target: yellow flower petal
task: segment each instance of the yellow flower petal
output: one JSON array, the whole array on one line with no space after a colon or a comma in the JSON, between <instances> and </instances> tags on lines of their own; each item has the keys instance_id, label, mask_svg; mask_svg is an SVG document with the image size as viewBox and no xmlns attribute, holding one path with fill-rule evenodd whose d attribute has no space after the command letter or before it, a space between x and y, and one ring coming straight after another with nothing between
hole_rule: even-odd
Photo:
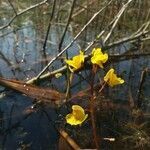
<instances>
[{"instance_id":1,"label":"yellow flower petal","mask_svg":"<svg viewBox=\"0 0 150 150\"><path fill-rule=\"evenodd\" d=\"M75 118L72 114L68 114L66 117L66 120L68 124L73 125L77 125L81 123L77 120Z\"/></svg>"},{"instance_id":2,"label":"yellow flower petal","mask_svg":"<svg viewBox=\"0 0 150 150\"><path fill-rule=\"evenodd\" d=\"M73 57L72 60L65 60L66 63L71 67L73 67L69 70L73 71L77 70L82 67L82 66L84 62L84 55L82 51L80 51L80 54L76 56ZM73 68L73 69L72 70L72 68Z\"/></svg>"},{"instance_id":3,"label":"yellow flower petal","mask_svg":"<svg viewBox=\"0 0 150 150\"><path fill-rule=\"evenodd\" d=\"M99 67L103 68L103 63L105 63L108 59L108 54L105 53L104 55L101 51L101 48L95 48L92 50L92 55L94 56L91 57L91 61L93 64L97 64Z\"/></svg>"},{"instance_id":4,"label":"yellow flower petal","mask_svg":"<svg viewBox=\"0 0 150 150\"><path fill-rule=\"evenodd\" d=\"M80 52L80 56L79 54L81 62L84 62L84 54L81 50Z\"/></svg>"},{"instance_id":5,"label":"yellow flower petal","mask_svg":"<svg viewBox=\"0 0 150 150\"><path fill-rule=\"evenodd\" d=\"M92 55L103 54L101 48L93 48L92 53Z\"/></svg>"},{"instance_id":6,"label":"yellow flower petal","mask_svg":"<svg viewBox=\"0 0 150 150\"><path fill-rule=\"evenodd\" d=\"M72 108L73 112L72 110L72 113L71 113L66 116L66 120L68 124L73 125L80 125L81 124L87 119L88 115L89 114L85 114L84 110L81 106L77 105L73 105Z\"/></svg>"},{"instance_id":7,"label":"yellow flower petal","mask_svg":"<svg viewBox=\"0 0 150 150\"><path fill-rule=\"evenodd\" d=\"M65 60L65 61L67 64L75 69L77 69L78 68L76 62L72 60Z\"/></svg>"},{"instance_id":8,"label":"yellow flower petal","mask_svg":"<svg viewBox=\"0 0 150 150\"><path fill-rule=\"evenodd\" d=\"M81 107L77 105L73 105L72 108L73 112L72 112L76 119L79 120L83 120L84 116L85 116L84 109Z\"/></svg>"},{"instance_id":9,"label":"yellow flower petal","mask_svg":"<svg viewBox=\"0 0 150 150\"><path fill-rule=\"evenodd\" d=\"M124 80L118 77L117 76L114 72L114 69L111 68L107 73L104 78L104 81L108 83L108 85L110 85L112 87L119 84L123 84L124 82Z\"/></svg>"}]
</instances>

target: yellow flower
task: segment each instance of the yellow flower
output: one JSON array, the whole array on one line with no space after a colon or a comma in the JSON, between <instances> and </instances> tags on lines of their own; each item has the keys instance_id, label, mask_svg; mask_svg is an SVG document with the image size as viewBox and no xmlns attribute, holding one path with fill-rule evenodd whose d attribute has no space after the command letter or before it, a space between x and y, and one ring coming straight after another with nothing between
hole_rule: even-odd
<instances>
[{"instance_id":1,"label":"yellow flower","mask_svg":"<svg viewBox=\"0 0 150 150\"><path fill-rule=\"evenodd\" d=\"M108 85L110 85L112 87L119 84L123 84L124 82L124 80L118 77L117 76L114 72L114 69L111 68L107 73L104 78L104 81L108 83Z\"/></svg>"},{"instance_id":2,"label":"yellow flower","mask_svg":"<svg viewBox=\"0 0 150 150\"><path fill-rule=\"evenodd\" d=\"M80 54L73 57L72 60L65 60L65 61L69 66L71 72L73 72L77 70L82 67L82 66L84 62L84 55L82 51L80 51ZM71 67L72 67L72 68L71 69Z\"/></svg>"},{"instance_id":3,"label":"yellow flower","mask_svg":"<svg viewBox=\"0 0 150 150\"><path fill-rule=\"evenodd\" d=\"M73 105L72 108L73 112L72 110L72 113L71 113L66 116L66 120L68 124L73 125L80 125L87 119L88 115L87 113L86 115L84 110L81 106L77 105Z\"/></svg>"},{"instance_id":4,"label":"yellow flower","mask_svg":"<svg viewBox=\"0 0 150 150\"><path fill-rule=\"evenodd\" d=\"M93 64L97 64L99 67L103 68L103 63L105 63L108 59L108 54L105 53L105 54L102 53L101 48L95 48L92 50L92 54L91 61Z\"/></svg>"}]
</instances>

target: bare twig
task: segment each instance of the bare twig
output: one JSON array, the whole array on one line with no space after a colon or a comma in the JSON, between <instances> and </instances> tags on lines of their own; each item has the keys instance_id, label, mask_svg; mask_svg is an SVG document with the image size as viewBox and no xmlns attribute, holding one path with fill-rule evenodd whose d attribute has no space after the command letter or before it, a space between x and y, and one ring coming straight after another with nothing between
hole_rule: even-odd
<instances>
[{"instance_id":1,"label":"bare twig","mask_svg":"<svg viewBox=\"0 0 150 150\"><path fill-rule=\"evenodd\" d=\"M140 40L143 42L149 40L150 40L150 36L147 37Z\"/></svg>"},{"instance_id":2,"label":"bare twig","mask_svg":"<svg viewBox=\"0 0 150 150\"><path fill-rule=\"evenodd\" d=\"M0 27L0 30L4 29L10 26L13 21L19 16L35 8L45 4L49 1L47 0L45 0L37 4L31 6L26 9L22 10L24 11L18 12L19 13L15 14L14 18L13 16L10 21L5 25Z\"/></svg>"},{"instance_id":3,"label":"bare twig","mask_svg":"<svg viewBox=\"0 0 150 150\"><path fill-rule=\"evenodd\" d=\"M140 29L139 31L139 29L134 33L130 36L125 37L119 40L112 43L110 43L104 46L103 49L109 49L124 43L129 42L133 42L140 38L141 42L144 41L149 40L150 38L145 36L150 32L150 31L146 30L148 29L146 27L145 29L145 24L150 24L148 22L144 24L144 26L142 25ZM144 53L146 54L142 54L126 55L118 55L108 56L112 59L116 59L118 58L120 60L124 58L125 60L128 59L134 58L141 57L149 55L149 53ZM54 76L56 73L63 72L67 69L67 66L64 66L52 72L49 72L43 75L42 74L44 73L41 73L41 75L39 77L40 80L50 77ZM95 43L96 43L99 38L104 34L105 30L105 29L101 31L97 36L97 38L92 41L85 50L86 51ZM33 78L26 82L28 83L34 83L37 79L37 77L35 77ZM90 57L90 53L87 57L87 58ZM58 57L56 55L55 61ZM147 25L146 26L148 27Z\"/></svg>"},{"instance_id":4,"label":"bare twig","mask_svg":"<svg viewBox=\"0 0 150 150\"><path fill-rule=\"evenodd\" d=\"M44 79L51 77L52 77L56 74L61 72L62 74L65 70L66 72L67 66L66 65L58 69L51 72L49 72L45 74L42 75L42 77L41 75L39 79L41 80ZM30 84L34 83L37 79L38 78L34 77L33 78L27 81L26 83Z\"/></svg>"},{"instance_id":5,"label":"bare twig","mask_svg":"<svg viewBox=\"0 0 150 150\"><path fill-rule=\"evenodd\" d=\"M61 49L64 39L65 36L69 25L70 24L71 18L75 4L76 0L73 0L72 4L69 15L68 20L62 35L59 45L59 46L58 48L60 53Z\"/></svg>"},{"instance_id":6,"label":"bare twig","mask_svg":"<svg viewBox=\"0 0 150 150\"><path fill-rule=\"evenodd\" d=\"M119 19L124 11L124 9L127 7L124 7L125 6L127 5L124 5L122 9L121 9L114 19L103 29L91 43L86 47L85 52L93 45L98 41L99 41L101 37L112 24L112 26L111 30L113 31L116 25L119 20ZM105 43L108 39L112 32L109 32L107 36L106 37L103 42ZM131 1L133 0L129 0L127 3Z\"/></svg>"},{"instance_id":7,"label":"bare twig","mask_svg":"<svg viewBox=\"0 0 150 150\"><path fill-rule=\"evenodd\" d=\"M50 30L52 22L52 20L54 16L55 8L56 4L56 0L54 0L52 8L52 11L49 22L47 29L47 30L44 42L42 51L43 51L45 59L46 57L47 58L46 52L46 48L48 37ZM46 58L46 64L48 63Z\"/></svg>"},{"instance_id":8,"label":"bare twig","mask_svg":"<svg viewBox=\"0 0 150 150\"><path fill-rule=\"evenodd\" d=\"M115 55L109 55L109 60L110 58L111 62L122 61L132 59L136 58L134 59L141 57L150 56L150 53L143 53L141 54L127 54L123 55L125 54L117 55L119 54ZM62 73L66 71L67 67L66 65L58 69L51 72L46 73L41 76L40 76L39 80L43 80L49 78L49 77L53 77L54 75L58 73ZM33 78L27 81L26 83L30 84L34 83L37 79L38 78L34 77ZM91 56L89 54L87 57L86 55L86 59L87 59Z\"/></svg>"},{"instance_id":9,"label":"bare twig","mask_svg":"<svg viewBox=\"0 0 150 150\"><path fill-rule=\"evenodd\" d=\"M48 68L55 60L59 57L71 46L73 46L71 45L75 42L73 41L77 41L76 40L83 32L87 27L88 25L89 27L89 25L99 14L100 13L107 7L109 6L107 5L111 5L109 4L113 1L112 0L108 3L107 4L106 6L105 6L93 15L91 19L87 22L81 30L70 43L69 45L64 48L61 52L56 55L56 57L55 57L49 62L47 66L45 66L43 70L38 74L36 78L39 79L39 78Z\"/></svg>"},{"instance_id":10,"label":"bare twig","mask_svg":"<svg viewBox=\"0 0 150 150\"><path fill-rule=\"evenodd\" d=\"M63 137L74 150L81 150L81 149L75 142L68 134L68 133L63 130L59 130L60 135Z\"/></svg>"},{"instance_id":11,"label":"bare twig","mask_svg":"<svg viewBox=\"0 0 150 150\"><path fill-rule=\"evenodd\" d=\"M115 42L109 44L104 47L104 49L108 49L119 45L130 41L131 42L137 40L139 38L144 37L142 38L146 40L145 35L149 33L150 31L141 31L141 32L135 35L132 35L128 37L123 38ZM148 37L147 40L149 39Z\"/></svg>"},{"instance_id":12,"label":"bare twig","mask_svg":"<svg viewBox=\"0 0 150 150\"><path fill-rule=\"evenodd\" d=\"M140 82L139 87L137 94L137 107L140 108L141 108L142 102L141 98L142 88L145 81L146 73L148 72L148 68L147 68L143 70L141 74Z\"/></svg>"},{"instance_id":13,"label":"bare twig","mask_svg":"<svg viewBox=\"0 0 150 150\"><path fill-rule=\"evenodd\" d=\"M123 61L131 59L136 59L142 57L148 56L149 58L150 54L150 53L144 53L142 54L127 54L123 55L125 54L117 55L113 55L109 56L111 61L114 62Z\"/></svg>"},{"instance_id":14,"label":"bare twig","mask_svg":"<svg viewBox=\"0 0 150 150\"><path fill-rule=\"evenodd\" d=\"M17 15L17 12L12 3L11 0L8 0L8 1L12 8L15 14Z\"/></svg>"},{"instance_id":15,"label":"bare twig","mask_svg":"<svg viewBox=\"0 0 150 150\"><path fill-rule=\"evenodd\" d=\"M96 0L91 0L88 4L87 6L86 4L87 2L82 5L85 6L81 9L79 9L75 10L76 13L72 15L72 19L73 18L77 16L87 9L89 5L93 5L91 4L95 3Z\"/></svg>"},{"instance_id":16,"label":"bare twig","mask_svg":"<svg viewBox=\"0 0 150 150\"><path fill-rule=\"evenodd\" d=\"M110 37L118 22L124 12L127 8L128 6L133 0L128 0L128 2L123 6L119 12L115 17L114 20L115 20L112 26L112 27L109 32L105 38L103 42L104 45L106 42Z\"/></svg>"}]
</instances>

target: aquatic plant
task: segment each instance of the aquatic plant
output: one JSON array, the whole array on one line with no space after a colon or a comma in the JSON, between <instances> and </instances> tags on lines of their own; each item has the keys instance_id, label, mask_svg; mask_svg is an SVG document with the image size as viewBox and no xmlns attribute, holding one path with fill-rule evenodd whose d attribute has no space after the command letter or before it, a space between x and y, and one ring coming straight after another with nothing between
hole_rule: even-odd
<instances>
[{"instance_id":1,"label":"aquatic plant","mask_svg":"<svg viewBox=\"0 0 150 150\"><path fill-rule=\"evenodd\" d=\"M89 114L85 114L85 112L83 108L81 106L77 105L73 105L72 108L72 113L68 114L65 118L66 118L66 122L71 125L80 125L87 119L88 115Z\"/></svg>"},{"instance_id":2,"label":"aquatic plant","mask_svg":"<svg viewBox=\"0 0 150 150\"><path fill-rule=\"evenodd\" d=\"M107 82L108 85L112 87L119 84L123 84L124 82L124 80L119 77L116 77L118 76L114 73L114 69L112 68L111 68L104 77L104 81Z\"/></svg>"},{"instance_id":3,"label":"aquatic plant","mask_svg":"<svg viewBox=\"0 0 150 150\"><path fill-rule=\"evenodd\" d=\"M68 60L66 59L65 61L69 66L70 71L73 72L79 69L83 66L84 60L84 54L81 50L80 53L80 54L73 57L72 60Z\"/></svg>"},{"instance_id":4,"label":"aquatic plant","mask_svg":"<svg viewBox=\"0 0 150 150\"><path fill-rule=\"evenodd\" d=\"M95 64L102 68L103 68L103 64L106 63L107 59L108 61L108 54L106 53L103 54L101 48L94 48L92 51L92 55L91 60L92 64Z\"/></svg>"}]
</instances>

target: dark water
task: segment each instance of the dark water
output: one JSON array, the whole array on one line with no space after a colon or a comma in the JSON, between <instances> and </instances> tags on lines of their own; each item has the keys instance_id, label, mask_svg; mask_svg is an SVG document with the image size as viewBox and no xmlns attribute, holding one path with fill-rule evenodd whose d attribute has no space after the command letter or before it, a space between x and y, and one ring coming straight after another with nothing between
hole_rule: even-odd
<instances>
[{"instance_id":1,"label":"dark water","mask_svg":"<svg viewBox=\"0 0 150 150\"><path fill-rule=\"evenodd\" d=\"M47 113L47 116L42 110L42 108L28 117L26 119L26 115L22 115L23 110L26 110L27 108L32 106L32 100L28 97L12 91L5 91L4 87L0 87L1 91L0 110L2 114L1 119L1 144L3 149L16 149L20 148L24 145L33 149L56 149L58 140L58 134L55 128L55 122L57 121L58 115L55 109L49 106L47 108L43 108ZM36 34L36 30L26 22L28 25L26 28L21 30L14 33L13 32L6 36L0 38L1 55L1 59L0 72L2 77L9 78L14 78L25 81L37 75L41 70L45 64L45 58L42 57L42 40L40 43ZM50 38L50 42L48 41L47 55L49 60L57 54L57 43L59 35L58 31L64 29L60 26L53 26L52 29L53 32ZM66 83L63 76L60 79L53 81L53 85L55 85L56 89L63 91ZM75 43L70 49L74 49L69 53L69 57L73 56L74 53L78 53L79 46ZM63 46L67 45L72 39L70 32L68 32ZM54 64L53 69L58 68L61 66L60 60ZM52 85L49 81L43 84L45 85L43 86Z\"/></svg>"},{"instance_id":2,"label":"dark water","mask_svg":"<svg viewBox=\"0 0 150 150\"><path fill-rule=\"evenodd\" d=\"M31 115L27 116L26 114L22 114L23 110L25 110L32 105L31 100L31 99L18 93L12 92L6 92L6 96L4 96L1 100L1 111L3 114L1 125L1 144L3 149L17 149L23 147L24 145L28 147L28 145L32 149L55 149L58 138L58 134L54 126L54 123L57 117L56 112L54 109L50 108L45 108L45 110L50 118L51 118L51 122L45 113L39 110Z\"/></svg>"},{"instance_id":3,"label":"dark water","mask_svg":"<svg viewBox=\"0 0 150 150\"><path fill-rule=\"evenodd\" d=\"M16 92L0 87L1 94L0 95L0 141L1 149L11 150L27 148L35 150L57 149L58 139L59 135L56 129L57 124L60 120L58 112L53 108L49 106L44 106L39 109L28 116L26 114L22 114L22 112L33 105L32 100L28 97ZM42 69L45 65L46 59L51 60L51 58L55 57L58 52L58 44L63 31L64 27L63 25L51 25L51 33L47 42L47 46L46 50L47 58L45 58L42 48L45 35L45 31L43 34L42 24L40 27L33 21L27 19L19 23L18 28L14 26L7 28L4 30L0 31L0 76L7 78L13 78L26 81L37 75ZM139 87L140 83L140 79L142 70L147 67L150 67L150 62L148 57L142 58L132 60L130 59L110 64L112 65L108 67L114 67L119 75L120 73L125 81L124 86L119 86L112 89L108 89L107 97L110 97L115 100L120 101L126 101L128 98L129 86L135 101L137 98L137 91ZM150 104L149 100L150 94L149 90L150 88L150 77L148 74L146 77L146 81L143 86L143 96L142 100L146 103L143 107L146 113L150 113ZM65 91L66 81L64 76L58 79L54 79L41 83L41 86L45 86L52 87L60 91ZM71 90L73 94L85 88L90 85L80 76L75 75L75 79L73 81ZM81 38L81 41L75 42L68 50L68 56L71 57L78 53L79 50L82 49L79 44L83 42ZM73 38L72 27L70 26L66 34L64 42L62 47L66 46L70 43ZM109 53L123 53L125 50L122 45L121 48L117 48L109 51ZM60 60L54 63L50 70L51 71L58 68L63 65ZM81 72L83 77L88 79L90 75L90 70ZM8 22L7 18L1 16L0 21L0 25L3 25ZM108 126L106 127L112 128L107 119L103 126ZM116 113L120 119L123 117L123 112ZM67 112L62 111L63 115ZM108 132L104 130L105 134ZM62 56L65 57L65 54Z\"/></svg>"}]
</instances>

